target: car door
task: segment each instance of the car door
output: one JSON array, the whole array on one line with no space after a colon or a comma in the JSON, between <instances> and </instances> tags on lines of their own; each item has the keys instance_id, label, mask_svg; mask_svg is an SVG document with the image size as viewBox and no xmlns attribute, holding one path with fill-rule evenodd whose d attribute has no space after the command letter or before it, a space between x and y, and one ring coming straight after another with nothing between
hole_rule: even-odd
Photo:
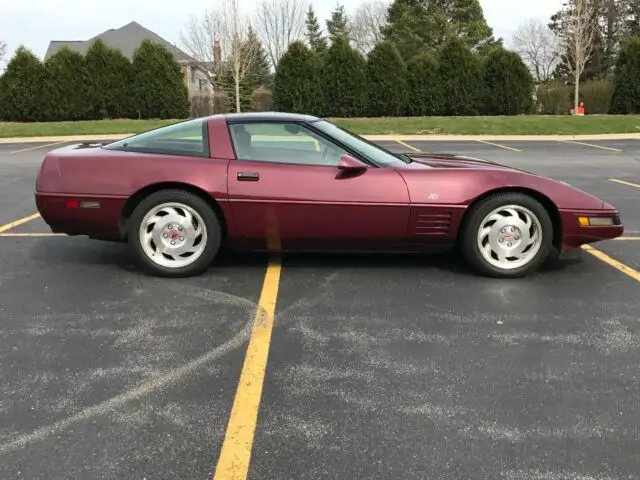
<instances>
[{"instance_id":1,"label":"car door","mask_svg":"<svg viewBox=\"0 0 640 480\"><path fill-rule=\"evenodd\" d=\"M404 240L409 220L409 194L403 178L392 168L365 168L361 171L346 174L338 168L340 160L348 152L302 124L290 123L251 122L230 124L230 132L237 158L228 163L228 191L231 210L241 233L252 248L260 249L317 250L347 249L364 250L393 248Z\"/></svg>"}]
</instances>

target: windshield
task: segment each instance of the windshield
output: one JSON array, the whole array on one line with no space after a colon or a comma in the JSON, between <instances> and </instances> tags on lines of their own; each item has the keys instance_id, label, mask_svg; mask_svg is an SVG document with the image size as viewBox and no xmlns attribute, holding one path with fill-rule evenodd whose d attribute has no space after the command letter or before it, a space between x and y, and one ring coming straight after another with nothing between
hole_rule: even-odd
<instances>
[{"instance_id":1,"label":"windshield","mask_svg":"<svg viewBox=\"0 0 640 480\"><path fill-rule=\"evenodd\" d=\"M319 130L331 136L366 157L370 159L380 166L396 167L399 166L406 166L409 160L403 160L401 154L395 154L386 150L380 146L372 143L361 137L325 120L319 120L312 125Z\"/></svg>"}]
</instances>

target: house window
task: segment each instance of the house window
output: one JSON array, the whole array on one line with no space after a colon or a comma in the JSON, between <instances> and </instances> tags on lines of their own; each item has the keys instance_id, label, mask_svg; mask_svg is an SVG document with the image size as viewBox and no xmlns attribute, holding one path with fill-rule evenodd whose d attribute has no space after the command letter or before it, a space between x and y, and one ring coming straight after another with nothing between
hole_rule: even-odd
<instances>
[{"instance_id":1,"label":"house window","mask_svg":"<svg viewBox=\"0 0 640 480\"><path fill-rule=\"evenodd\" d=\"M199 90L202 91L207 90L209 87L209 83L207 79L199 79Z\"/></svg>"}]
</instances>

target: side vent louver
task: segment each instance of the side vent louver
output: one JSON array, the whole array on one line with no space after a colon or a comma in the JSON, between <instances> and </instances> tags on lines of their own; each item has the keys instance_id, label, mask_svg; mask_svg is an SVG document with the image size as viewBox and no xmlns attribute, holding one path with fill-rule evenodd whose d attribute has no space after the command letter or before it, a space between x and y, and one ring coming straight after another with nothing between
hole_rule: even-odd
<instances>
[{"instance_id":1,"label":"side vent louver","mask_svg":"<svg viewBox=\"0 0 640 480\"><path fill-rule=\"evenodd\" d=\"M435 212L431 213L417 213L415 221L415 234L417 235L438 236L447 235L451 229L452 213L450 212Z\"/></svg>"}]
</instances>

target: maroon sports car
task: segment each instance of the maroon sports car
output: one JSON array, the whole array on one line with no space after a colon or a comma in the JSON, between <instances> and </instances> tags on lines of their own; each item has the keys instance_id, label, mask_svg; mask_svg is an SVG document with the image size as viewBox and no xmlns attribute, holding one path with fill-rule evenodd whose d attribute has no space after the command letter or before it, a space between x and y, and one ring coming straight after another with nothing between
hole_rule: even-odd
<instances>
[{"instance_id":1,"label":"maroon sports car","mask_svg":"<svg viewBox=\"0 0 640 480\"><path fill-rule=\"evenodd\" d=\"M624 232L617 209L603 201L563 183L495 163L461 156L419 153L393 153L323 119L305 115L278 113L217 115L189 120L109 143L71 145L52 151L44 158L36 184L35 199L39 213L54 232L131 243L142 264L161 276L186 276L204 272L223 246L254 251L439 252L457 248L472 265L488 276L519 277L533 272L552 252L563 253L589 243L620 236Z\"/></svg>"}]
</instances>

